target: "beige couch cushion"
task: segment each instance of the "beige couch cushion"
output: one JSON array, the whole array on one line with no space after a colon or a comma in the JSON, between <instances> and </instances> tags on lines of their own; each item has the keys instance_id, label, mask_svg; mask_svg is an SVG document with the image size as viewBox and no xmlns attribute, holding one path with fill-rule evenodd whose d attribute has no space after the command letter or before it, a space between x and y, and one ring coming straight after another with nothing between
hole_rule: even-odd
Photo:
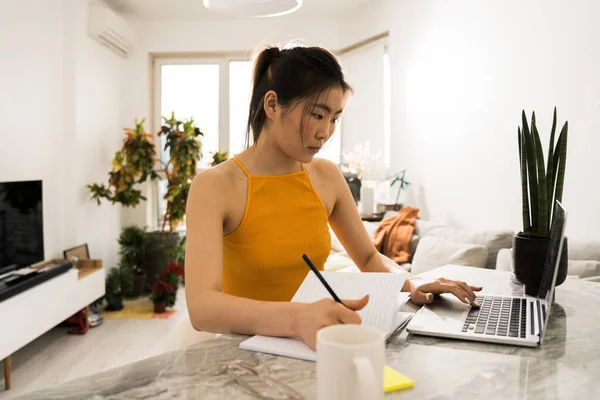
<instances>
[{"instance_id":1,"label":"beige couch cushion","mask_svg":"<svg viewBox=\"0 0 600 400\"><path fill-rule=\"evenodd\" d=\"M568 275L580 278L588 278L593 277L600 276L600 261L594 260L568 260Z\"/></svg>"},{"instance_id":2,"label":"beige couch cushion","mask_svg":"<svg viewBox=\"0 0 600 400\"><path fill-rule=\"evenodd\" d=\"M571 254L569 251L568 270L567 275L574 277L582 278L600 277L600 261L596 260L581 260L571 259ZM501 249L498 254L497 261L497 270L512 272L512 249Z\"/></svg>"},{"instance_id":3,"label":"beige couch cushion","mask_svg":"<svg viewBox=\"0 0 600 400\"><path fill-rule=\"evenodd\" d=\"M412 274L418 274L444 265L451 264L485 268L488 257L488 251L485 245L457 243L433 236L426 236L421 238L413 258L411 270Z\"/></svg>"},{"instance_id":4,"label":"beige couch cushion","mask_svg":"<svg viewBox=\"0 0 600 400\"><path fill-rule=\"evenodd\" d=\"M500 249L497 256L496 270L512 272L512 249Z\"/></svg>"},{"instance_id":5,"label":"beige couch cushion","mask_svg":"<svg viewBox=\"0 0 600 400\"><path fill-rule=\"evenodd\" d=\"M568 252L570 260L595 260L600 261L600 241L574 241L568 240Z\"/></svg>"},{"instance_id":6,"label":"beige couch cushion","mask_svg":"<svg viewBox=\"0 0 600 400\"><path fill-rule=\"evenodd\" d=\"M486 247L488 251L488 256L485 267L489 269L495 269L497 257L499 250L503 248L512 248L514 232L507 230L497 230L476 232L445 227L431 227L428 231L428 235L448 240L457 243L482 245Z\"/></svg>"},{"instance_id":7,"label":"beige couch cushion","mask_svg":"<svg viewBox=\"0 0 600 400\"><path fill-rule=\"evenodd\" d=\"M426 237L433 228L444 227L443 225L439 224L430 221L419 219L415 222L415 234L421 237Z\"/></svg>"}]
</instances>

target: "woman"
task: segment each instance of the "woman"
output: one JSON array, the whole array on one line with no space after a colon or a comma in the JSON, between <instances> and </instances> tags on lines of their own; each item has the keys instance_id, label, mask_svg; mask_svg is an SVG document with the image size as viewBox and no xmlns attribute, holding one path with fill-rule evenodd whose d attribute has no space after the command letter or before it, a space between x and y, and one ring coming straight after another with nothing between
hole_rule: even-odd
<instances>
[{"instance_id":1,"label":"woman","mask_svg":"<svg viewBox=\"0 0 600 400\"><path fill-rule=\"evenodd\" d=\"M388 272L397 264L377 251L365 230L344 177L335 163L314 157L334 132L351 88L345 81L340 66L333 55L324 49L315 47L298 47L281 50L273 46L262 51L255 62L247 135L253 134L253 145L232 159L197 175L189 192L187 207L186 296L192 325L199 331L300 337L314 350L317 330L325 326L340 323L361 323L357 312L367 304L369 298L343 300L347 308L329 298L310 304L289 302L309 271L301 256L305 252L321 271L330 252L329 223L354 262L362 272ZM441 278L428 283L406 272L407 280L402 290L411 293L412 302L421 304L433 302L433 294L452 293L462 301L473 304L478 288Z\"/></svg>"}]
</instances>

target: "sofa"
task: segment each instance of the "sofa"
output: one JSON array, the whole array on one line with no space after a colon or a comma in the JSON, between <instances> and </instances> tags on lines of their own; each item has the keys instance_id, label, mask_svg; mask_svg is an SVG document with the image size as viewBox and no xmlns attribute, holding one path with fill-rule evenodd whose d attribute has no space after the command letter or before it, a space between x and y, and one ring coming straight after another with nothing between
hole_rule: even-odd
<instances>
[{"instance_id":1,"label":"sofa","mask_svg":"<svg viewBox=\"0 0 600 400\"><path fill-rule=\"evenodd\" d=\"M569 240L568 245L568 267L567 278L572 279L580 279L595 282L600 282L600 241L573 241ZM497 261L497 270L512 271L512 249L503 249L499 251Z\"/></svg>"},{"instance_id":2,"label":"sofa","mask_svg":"<svg viewBox=\"0 0 600 400\"><path fill-rule=\"evenodd\" d=\"M515 232L510 230L471 231L452 227L426 220L418 219L415 225L415 230L411 242L411 262L398 266L416 275L447 264L462 265L477 268L484 268L505 271L512 271L512 245ZM569 248L568 277L572 279L582 279L600 282L600 241L573 241L569 240ZM331 253L325 265L325 271L355 272L358 270L331 229ZM367 232L372 240L379 223L362 221ZM383 218L391 218L396 212L388 212Z\"/></svg>"}]
</instances>

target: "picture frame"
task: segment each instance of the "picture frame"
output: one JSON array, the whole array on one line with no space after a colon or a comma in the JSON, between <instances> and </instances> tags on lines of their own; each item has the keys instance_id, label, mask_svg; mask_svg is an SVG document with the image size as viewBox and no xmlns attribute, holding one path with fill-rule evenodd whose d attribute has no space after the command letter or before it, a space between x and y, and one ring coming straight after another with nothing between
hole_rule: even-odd
<instances>
[{"instance_id":1,"label":"picture frame","mask_svg":"<svg viewBox=\"0 0 600 400\"><path fill-rule=\"evenodd\" d=\"M85 243L63 251L63 255L66 260L70 260L72 257L76 257L80 260L88 260L90 259L89 248L87 243Z\"/></svg>"}]
</instances>

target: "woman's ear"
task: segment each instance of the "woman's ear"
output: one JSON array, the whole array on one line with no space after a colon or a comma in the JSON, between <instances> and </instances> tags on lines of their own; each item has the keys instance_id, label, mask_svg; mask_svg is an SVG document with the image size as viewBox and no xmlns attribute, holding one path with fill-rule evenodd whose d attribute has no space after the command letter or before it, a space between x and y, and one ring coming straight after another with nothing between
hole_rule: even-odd
<instances>
[{"instance_id":1,"label":"woman's ear","mask_svg":"<svg viewBox=\"0 0 600 400\"><path fill-rule=\"evenodd\" d=\"M265 113L268 118L272 120L276 120L280 109L278 106L278 101L276 92L270 89L265 95L263 101L263 105Z\"/></svg>"}]
</instances>

